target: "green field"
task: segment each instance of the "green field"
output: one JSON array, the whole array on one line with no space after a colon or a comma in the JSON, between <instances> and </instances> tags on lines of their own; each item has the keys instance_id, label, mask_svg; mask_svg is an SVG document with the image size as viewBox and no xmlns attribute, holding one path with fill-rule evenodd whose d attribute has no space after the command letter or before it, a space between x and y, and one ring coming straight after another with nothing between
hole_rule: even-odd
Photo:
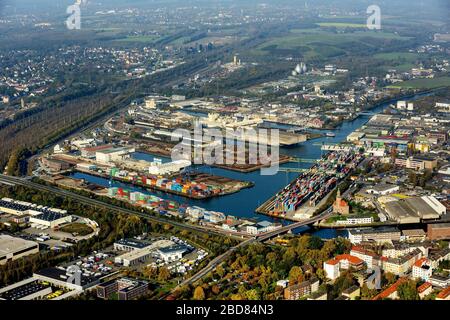
<instances>
[{"instance_id":1,"label":"green field","mask_svg":"<svg viewBox=\"0 0 450 320\"><path fill-rule=\"evenodd\" d=\"M160 37L156 36L127 36L127 37L119 39L114 40L114 41L119 42L132 42L147 43L151 43L158 39Z\"/></svg>"},{"instance_id":2,"label":"green field","mask_svg":"<svg viewBox=\"0 0 450 320\"><path fill-rule=\"evenodd\" d=\"M316 23L321 27L328 27L345 28L365 28L366 26L366 24L353 23L337 22L329 22L325 23Z\"/></svg>"},{"instance_id":3,"label":"green field","mask_svg":"<svg viewBox=\"0 0 450 320\"><path fill-rule=\"evenodd\" d=\"M409 40L409 37L403 37L394 33L378 31L359 31L343 33L337 33L324 30L319 28L313 29L292 29L289 33L284 36L271 39L257 47L252 53L257 55L278 54L301 53L306 59L321 58L329 58L341 55L351 51L355 46L370 47L378 47L381 40Z\"/></svg>"},{"instance_id":4,"label":"green field","mask_svg":"<svg viewBox=\"0 0 450 320\"><path fill-rule=\"evenodd\" d=\"M417 65L417 61L421 58L425 58L425 54L412 53L408 52L394 52L390 53L382 53L376 54L372 57L386 62L385 70L391 69L395 69L400 72L404 72L409 71Z\"/></svg>"},{"instance_id":5,"label":"green field","mask_svg":"<svg viewBox=\"0 0 450 320\"><path fill-rule=\"evenodd\" d=\"M89 234L93 232L93 229L89 226L85 224L75 222L64 226L59 229L60 231L65 232L72 234L76 233L77 234L80 236L84 236Z\"/></svg>"},{"instance_id":6,"label":"green field","mask_svg":"<svg viewBox=\"0 0 450 320\"><path fill-rule=\"evenodd\" d=\"M417 79L406 81L390 86L388 87L393 88L400 88L421 89L430 89L450 86L450 77L438 77L440 78L422 79Z\"/></svg>"}]
</instances>

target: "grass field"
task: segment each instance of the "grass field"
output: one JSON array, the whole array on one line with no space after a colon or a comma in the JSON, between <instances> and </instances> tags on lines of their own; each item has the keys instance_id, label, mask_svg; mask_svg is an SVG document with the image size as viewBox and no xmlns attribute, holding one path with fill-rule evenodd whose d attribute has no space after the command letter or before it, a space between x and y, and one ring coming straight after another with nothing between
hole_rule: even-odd
<instances>
[{"instance_id":1,"label":"grass field","mask_svg":"<svg viewBox=\"0 0 450 320\"><path fill-rule=\"evenodd\" d=\"M132 42L147 43L151 43L158 39L160 37L156 36L127 36L127 37L119 39L114 40L114 41L119 42Z\"/></svg>"},{"instance_id":2,"label":"grass field","mask_svg":"<svg viewBox=\"0 0 450 320\"><path fill-rule=\"evenodd\" d=\"M312 29L292 29L289 33L284 36L271 39L257 47L252 53L257 55L278 54L287 54L295 52L300 53L307 59L320 58L329 58L345 54L348 51L358 45L366 47L371 46L375 47L379 45L379 40L406 40L411 39L394 33L379 31L368 31L370 30L341 33L337 33L328 31L318 28Z\"/></svg>"},{"instance_id":3,"label":"grass field","mask_svg":"<svg viewBox=\"0 0 450 320\"><path fill-rule=\"evenodd\" d=\"M365 28L366 26L366 24L351 23L339 22L329 22L325 23L316 23L321 27L328 27L345 28Z\"/></svg>"},{"instance_id":4,"label":"grass field","mask_svg":"<svg viewBox=\"0 0 450 320\"><path fill-rule=\"evenodd\" d=\"M400 88L421 89L430 89L450 86L450 77L438 77L440 78L422 79L417 79L406 81L390 86L388 87L393 88Z\"/></svg>"},{"instance_id":5,"label":"grass field","mask_svg":"<svg viewBox=\"0 0 450 320\"><path fill-rule=\"evenodd\" d=\"M424 58L426 54L422 54L406 52L394 52L390 53L382 53L376 54L372 57L386 62L386 70L391 69L395 69L400 72L404 72L409 71L416 66L416 62L422 57Z\"/></svg>"},{"instance_id":6,"label":"grass field","mask_svg":"<svg viewBox=\"0 0 450 320\"><path fill-rule=\"evenodd\" d=\"M71 234L76 233L80 236L84 236L89 234L93 232L93 229L89 226L85 224L75 222L64 226L60 228L60 231L69 233Z\"/></svg>"}]
</instances>

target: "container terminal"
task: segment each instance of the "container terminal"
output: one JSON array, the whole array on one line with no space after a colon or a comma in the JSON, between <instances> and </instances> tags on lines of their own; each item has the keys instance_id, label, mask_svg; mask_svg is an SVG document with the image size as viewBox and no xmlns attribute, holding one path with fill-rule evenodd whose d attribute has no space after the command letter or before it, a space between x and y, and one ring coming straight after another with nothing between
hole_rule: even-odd
<instances>
[{"instance_id":1,"label":"container terminal","mask_svg":"<svg viewBox=\"0 0 450 320\"><path fill-rule=\"evenodd\" d=\"M325 155L307 171L302 173L292 182L258 208L255 212L271 216L294 220L300 220L312 215L317 207L352 170L357 167L364 157L361 153L352 150L350 151L337 151L331 152Z\"/></svg>"}]
</instances>

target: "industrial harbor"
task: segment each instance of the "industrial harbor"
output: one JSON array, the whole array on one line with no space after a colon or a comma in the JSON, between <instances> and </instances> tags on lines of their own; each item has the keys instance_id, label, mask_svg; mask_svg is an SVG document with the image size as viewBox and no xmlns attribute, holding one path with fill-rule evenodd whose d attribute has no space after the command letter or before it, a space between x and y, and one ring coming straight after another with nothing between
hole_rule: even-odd
<instances>
[{"instance_id":1,"label":"industrial harbor","mask_svg":"<svg viewBox=\"0 0 450 320\"><path fill-rule=\"evenodd\" d=\"M352 171L364 158L362 154L352 151L345 152L339 151L328 153L307 171L301 174L291 183L266 202L256 210L259 213L292 220L301 220L312 216L316 211L319 203Z\"/></svg>"}]
</instances>

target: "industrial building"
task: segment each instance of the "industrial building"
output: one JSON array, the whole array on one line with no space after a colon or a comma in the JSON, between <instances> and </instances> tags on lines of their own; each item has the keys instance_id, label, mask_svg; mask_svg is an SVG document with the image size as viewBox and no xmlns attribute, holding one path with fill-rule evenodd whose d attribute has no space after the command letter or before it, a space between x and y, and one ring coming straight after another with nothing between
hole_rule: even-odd
<instances>
[{"instance_id":1,"label":"industrial building","mask_svg":"<svg viewBox=\"0 0 450 320\"><path fill-rule=\"evenodd\" d=\"M12 285L0 289L0 300L14 301L15 300L30 300L39 299L44 297L52 293L52 289L50 285L46 284L33 278L29 278L22 281L16 283Z\"/></svg>"},{"instance_id":2,"label":"industrial building","mask_svg":"<svg viewBox=\"0 0 450 320\"><path fill-rule=\"evenodd\" d=\"M13 261L25 256L32 254L35 254L39 252L39 247L38 243L14 237L7 235L0 235L0 265L3 265L10 261Z\"/></svg>"},{"instance_id":3,"label":"industrial building","mask_svg":"<svg viewBox=\"0 0 450 320\"><path fill-rule=\"evenodd\" d=\"M442 215L446 213L446 207L435 198L431 196L425 196L421 197L414 197L403 200L389 202L385 204L385 210L391 219L401 223L419 223L423 220L439 219Z\"/></svg>"},{"instance_id":4,"label":"industrial building","mask_svg":"<svg viewBox=\"0 0 450 320\"><path fill-rule=\"evenodd\" d=\"M192 163L188 160L178 160L171 162L167 163L163 163L153 162L149 168L149 174L156 175L164 175L176 173L187 167L191 166Z\"/></svg>"},{"instance_id":5,"label":"industrial building","mask_svg":"<svg viewBox=\"0 0 450 320\"><path fill-rule=\"evenodd\" d=\"M146 247L150 246L150 243L146 241L134 239L120 239L114 243L114 250L119 251L125 251L130 252L130 251L143 249Z\"/></svg>"},{"instance_id":6,"label":"industrial building","mask_svg":"<svg viewBox=\"0 0 450 320\"><path fill-rule=\"evenodd\" d=\"M129 147L112 147L100 150L99 150L95 152L96 161L100 163L107 164L109 164L115 161L120 161L122 160L131 153L135 152L135 148Z\"/></svg>"},{"instance_id":7,"label":"industrial building","mask_svg":"<svg viewBox=\"0 0 450 320\"><path fill-rule=\"evenodd\" d=\"M47 212L32 216L30 217L29 221L32 227L38 228L41 229L51 228L53 229L63 224L64 224L72 222L72 216L54 212Z\"/></svg>"},{"instance_id":8,"label":"industrial building","mask_svg":"<svg viewBox=\"0 0 450 320\"><path fill-rule=\"evenodd\" d=\"M441 223L439 224L428 224L427 227L427 235L428 239L433 240L437 240L450 239L450 223Z\"/></svg>"},{"instance_id":9,"label":"industrial building","mask_svg":"<svg viewBox=\"0 0 450 320\"><path fill-rule=\"evenodd\" d=\"M173 246L160 248L156 251L161 259L166 262L171 262L176 261L181 259L184 253L188 250L186 246L182 245L175 245Z\"/></svg>"},{"instance_id":10,"label":"industrial building","mask_svg":"<svg viewBox=\"0 0 450 320\"><path fill-rule=\"evenodd\" d=\"M27 217L27 221L32 225L30 226L40 229L55 228L63 224L72 222L73 219L71 215L67 215L67 211L59 209L46 207L22 201L19 201L7 198L0 199L0 212L3 212L21 217Z\"/></svg>"},{"instance_id":11,"label":"industrial building","mask_svg":"<svg viewBox=\"0 0 450 320\"><path fill-rule=\"evenodd\" d=\"M2 198L0 201L0 212L21 216L22 215L29 215L34 216L38 215L42 213L48 213L52 212L61 214L65 214L68 212L65 210L55 208L51 208L23 201L14 200L9 198Z\"/></svg>"},{"instance_id":12,"label":"industrial building","mask_svg":"<svg viewBox=\"0 0 450 320\"><path fill-rule=\"evenodd\" d=\"M33 277L41 281L47 282L59 287L63 287L67 289L81 292L86 289L96 285L99 281L99 278L92 276L87 276L80 273L78 281L74 278L73 282L70 278L74 275L69 272L69 270L62 267L52 267L46 269L40 270L34 273Z\"/></svg>"},{"instance_id":13,"label":"industrial building","mask_svg":"<svg viewBox=\"0 0 450 320\"><path fill-rule=\"evenodd\" d=\"M187 247L183 245L176 245L173 241L169 240L160 240L156 241L149 245L143 245L136 243L132 244L129 242L123 242L116 247L123 248L127 249L132 248L132 250L126 250L127 252L119 256L115 257L115 263L124 265L125 266L132 266L141 263L143 263L152 257L156 258L160 258L166 262L171 262L176 261L182 258L183 254L188 251Z\"/></svg>"}]
</instances>

